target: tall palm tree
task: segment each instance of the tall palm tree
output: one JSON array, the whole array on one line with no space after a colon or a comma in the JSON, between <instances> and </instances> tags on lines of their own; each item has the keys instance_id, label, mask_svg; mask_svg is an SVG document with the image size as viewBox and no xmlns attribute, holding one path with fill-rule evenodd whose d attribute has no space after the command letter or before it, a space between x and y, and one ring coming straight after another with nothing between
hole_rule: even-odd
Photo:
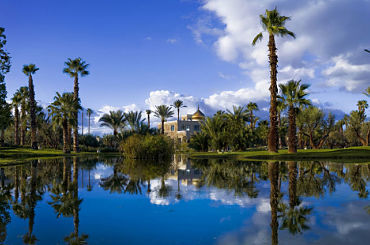
<instances>
[{"instance_id":1,"label":"tall palm tree","mask_svg":"<svg viewBox=\"0 0 370 245\"><path fill-rule=\"evenodd\" d=\"M120 110L116 111L110 111L109 114L104 114L99 120L100 124L101 122L100 126L105 126L110 128L113 129L113 135L116 136L118 135L118 130L123 128L125 125L125 117L124 113Z\"/></svg>"},{"instance_id":2,"label":"tall palm tree","mask_svg":"<svg viewBox=\"0 0 370 245\"><path fill-rule=\"evenodd\" d=\"M160 119L161 119L161 133L164 134L164 123L166 120L174 115L174 113L171 108L170 106L164 105L159 105L161 106L156 106L156 111L154 112L154 116Z\"/></svg>"},{"instance_id":3,"label":"tall palm tree","mask_svg":"<svg viewBox=\"0 0 370 245\"><path fill-rule=\"evenodd\" d=\"M184 105L182 100L178 100L180 99L176 100L173 104L173 106L177 109L178 119L179 120L180 120L180 116L179 118L180 112L180 108L188 107Z\"/></svg>"},{"instance_id":4,"label":"tall palm tree","mask_svg":"<svg viewBox=\"0 0 370 245\"><path fill-rule=\"evenodd\" d=\"M39 69L40 68L37 68L35 64L31 64L27 65L23 65L23 72L29 79L29 86L28 84L29 90L29 94L30 112L31 124L30 122L31 132L31 147L36 150L38 149L36 135L36 131L37 127L36 122L36 108L35 93L34 88L33 79L32 75L36 73Z\"/></svg>"},{"instance_id":5,"label":"tall palm tree","mask_svg":"<svg viewBox=\"0 0 370 245\"><path fill-rule=\"evenodd\" d=\"M79 99L79 84L78 80L80 74L81 77L88 75L89 73L87 70L88 64L80 58L77 58L73 60L69 58L67 62L65 62L65 66L66 66L63 70L63 72L67 74L71 77L74 78L74 92L73 92L76 103ZM73 143L74 141L73 147L75 152L79 152L78 137L78 121L77 119L75 123L73 126ZM75 119L76 118L78 117L78 109L76 113Z\"/></svg>"},{"instance_id":6,"label":"tall palm tree","mask_svg":"<svg viewBox=\"0 0 370 245\"><path fill-rule=\"evenodd\" d=\"M269 40L268 45L269 51L270 75L271 84L270 85L270 126L268 140L268 150L271 152L278 152L278 140L277 117L277 108L276 101L278 89L277 86L277 69L278 57L275 50L277 50L275 40L275 36L281 36L283 37L287 35L291 36L295 39L295 34L285 28L285 22L290 19L290 17L282 16L281 17L279 13L276 8L270 11L266 9L265 15L260 15L260 18L263 29L268 32L269 36ZM258 41L262 40L263 36L261 31L254 39L252 42L253 47Z\"/></svg>"},{"instance_id":7,"label":"tall palm tree","mask_svg":"<svg viewBox=\"0 0 370 245\"><path fill-rule=\"evenodd\" d=\"M370 50L366 49L363 51L370 53Z\"/></svg>"},{"instance_id":8,"label":"tall palm tree","mask_svg":"<svg viewBox=\"0 0 370 245\"><path fill-rule=\"evenodd\" d=\"M253 102L249 102L251 103L248 103L247 108L249 111L249 118L252 131L255 127L255 120L254 111L258 111L259 109L257 104Z\"/></svg>"},{"instance_id":9,"label":"tall palm tree","mask_svg":"<svg viewBox=\"0 0 370 245\"><path fill-rule=\"evenodd\" d=\"M80 108L79 102L74 99L73 93L64 93L61 95L57 92L54 98L54 102L48 106L52 120L54 126L61 126L63 131L63 153L70 153L70 142L68 134L69 134L69 126L74 124L77 119L75 112Z\"/></svg>"},{"instance_id":10,"label":"tall palm tree","mask_svg":"<svg viewBox=\"0 0 370 245\"><path fill-rule=\"evenodd\" d=\"M14 95L12 99L12 103L14 108L14 131L15 145L19 145L20 144L19 131L19 106L21 102L22 98L21 99L21 94L17 91Z\"/></svg>"},{"instance_id":11,"label":"tall palm tree","mask_svg":"<svg viewBox=\"0 0 370 245\"><path fill-rule=\"evenodd\" d=\"M288 152L293 153L297 152L297 146L296 125L296 121L297 111L300 107L310 105L310 101L305 98L308 95L306 91L309 86L308 84L301 84L301 80L297 81L291 80L284 84L279 85L281 92L281 96L278 97L289 107L288 112L289 121L288 138L289 136L288 145Z\"/></svg>"},{"instance_id":12,"label":"tall palm tree","mask_svg":"<svg viewBox=\"0 0 370 245\"><path fill-rule=\"evenodd\" d=\"M29 91L28 87L25 86L21 87L16 91L20 93L21 101L20 123L21 128L20 135L20 143L22 146L25 145L25 139L27 127L27 117L26 115L29 103L28 104L29 96Z\"/></svg>"},{"instance_id":13,"label":"tall palm tree","mask_svg":"<svg viewBox=\"0 0 370 245\"><path fill-rule=\"evenodd\" d=\"M147 110L146 111L148 123L148 127L150 130L150 114L153 112L149 109Z\"/></svg>"},{"instance_id":14,"label":"tall palm tree","mask_svg":"<svg viewBox=\"0 0 370 245\"><path fill-rule=\"evenodd\" d=\"M94 112L92 109L88 108L86 112L87 112L88 118L88 133L90 136L90 122L91 116Z\"/></svg>"}]
</instances>

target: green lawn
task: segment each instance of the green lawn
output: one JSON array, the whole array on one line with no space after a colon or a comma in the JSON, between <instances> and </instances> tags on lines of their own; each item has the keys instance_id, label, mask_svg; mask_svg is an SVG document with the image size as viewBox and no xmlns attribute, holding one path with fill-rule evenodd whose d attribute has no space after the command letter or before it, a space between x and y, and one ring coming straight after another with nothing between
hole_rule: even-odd
<instances>
[{"instance_id":1,"label":"green lawn","mask_svg":"<svg viewBox=\"0 0 370 245\"><path fill-rule=\"evenodd\" d=\"M198 152L189 154L191 158L233 158L241 160L294 160L298 161L305 160L333 160L365 162L370 162L370 146L365 147L354 147L343 149L330 149L308 150L300 150L294 154L290 154L285 150L280 150L279 153L270 153L266 151L254 151L254 150L242 152L229 152L225 153L209 152L202 153Z\"/></svg>"},{"instance_id":2,"label":"green lawn","mask_svg":"<svg viewBox=\"0 0 370 245\"><path fill-rule=\"evenodd\" d=\"M37 150L33 150L29 148L15 147L0 147L0 164L9 163L20 162L28 160L38 159L43 158L43 159L48 158L60 157L65 156L86 156L97 155L99 154L95 152L85 152L65 154L61 150L47 149ZM100 154L118 154L116 153L98 153Z\"/></svg>"}]
</instances>

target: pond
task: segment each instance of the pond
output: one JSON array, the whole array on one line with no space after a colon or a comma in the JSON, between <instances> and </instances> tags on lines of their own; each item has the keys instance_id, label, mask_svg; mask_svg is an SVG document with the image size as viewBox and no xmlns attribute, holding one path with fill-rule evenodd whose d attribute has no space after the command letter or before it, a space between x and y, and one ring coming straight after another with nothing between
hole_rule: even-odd
<instances>
[{"instance_id":1,"label":"pond","mask_svg":"<svg viewBox=\"0 0 370 245\"><path fill-rule=\"evenodd\" d=\"M244 162L232 160L190 160L183 156L176 156L172 162L157 162L127 161L118 157L102 158L61 158L49 160L36 160L19 165L3 166L0 173L1 180L0 205L0 244L6 244L185 244L313 244L365 244L370 238L370 205L368 187L370 176L370 164L358 163L306 162Z\"/></svg>"}]
</instances>

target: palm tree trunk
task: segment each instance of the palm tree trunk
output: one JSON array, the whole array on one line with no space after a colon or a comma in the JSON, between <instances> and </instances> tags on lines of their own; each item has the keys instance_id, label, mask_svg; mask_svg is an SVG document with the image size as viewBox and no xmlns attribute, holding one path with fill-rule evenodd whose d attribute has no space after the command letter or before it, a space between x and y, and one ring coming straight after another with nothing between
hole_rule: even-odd
<instances>
[{"instance_id":1,"label":"palm tree trunk","mask_svg":"<svg viewBox=\"0 0 370 245\"><path fill-rule=\"evenodd\" d=\"M279 168L279 163L277 162L269 162L268 165L268 173L270 181L270 195L271 217L271 221L270 225L272 233L271 236L271 240L272 240L271 244L276 245L278 244L278 225L279 227L277 214L278 204L278 200L279 192L278 188Z\"/></svg>"},{"instance_id":2,"label":"palm tree trunk","mask_svg":"<svg viewBox=\"0 0 370 245\"><path fill-rule=\"evenodd\" d=\"M254 124L254 120L253 109L251 111L251 119L250 117L251 122L250 123L252 131L253 130L255 126Z\"/></svg>"},{"instance_id":3,"label":"palm tree trunk","mask_svg":"<svg viewBox=\"0 0 370 245\"><path fill-rule=\"evenodd\" d=\"M278 122L278 128L280 131L281 127L281 112L279 111L277 112ZM279 134L278 140L279 142L279 149L282 149L283 147L283 142L282 135Z\"/></svg>"},{"instance_id":4,"label":"palm tree trunk","mask_svg":"<svg viewBox=\"0 0 370 245\"><path fill-rule=\"evenodd\" d=\"M179 117L180 113L180 108L177 108L178 116L178 122L180 119Z\"/></svg>"},{"instance_id":5,"label":"palm tree trunk","mask_svg":"<svg viewBox=\"0 0 370 245\"><path fill-rule=\"evenodd\" d=\"M78 134L78 109L77 112L75 113L75 117L76 121L74 126L73 124L73 149L75 152L79 152ZM79 95L79 88L78 79L78 75L76 75L74 81L74 100L77 101L78 101Z\"/></svg>"},{"instance_id":6,"label":"palm tree trunk","mask_svg":"<svg viewBox=\"0 0 370 245\"><path fill-rule=\"evenodd\" d=\"M295 162L288 162L289 180L289 205L292 210L298 203L297 196L297 176L298 172L297 167L297 163Z\"/></svg>"},{"instance_id":7,"label":"palm tree trunk","mask_svg":"<svg viewBox=\"0 0 370 245\"><path fill-rule=\"evenodd\" d=\"M90 116L91 116L89 113L88 118L89 116L88 125L88 133L90 136Z\"/></svg>"},{"instance_id":8,"label":"palm tree trunk","mask_svg":"<svg viewBox=\"0 0 370 245\"><path fill-rule=\"evenodd\" d=\"M148 114L148 127L150 130L150 114Z\"/></svg>"},{"instance_id":9,"label":"palm tree trunk","mask_svg":"<svg viewBox=\"0 0 370 245\"><path fill-rule=\"evenodd\" d=\"M18 105L15 105L14 110L14 131L15 145L19 146L19 112Z\"/></svg>"},{"instance_id":10,"label":"palm tree trunk","mask_svg":"<svg viewBox=\"0 0 370 245\"><path fill-rule=\"evenodd\" d=\"M63 152L66 153L70 153L68 141L68 125L67 120L64 119L63 122Z\"/></svg>"},{"instance_id":11,"label":"palm tree trunk","mask_svg":"<svg viewBox=\"0 0 370 245\"><path fill-rule=\"evenodd\" d=\"M277 66L278 58L276 52L276 46L274 38L274 35L270 34L269 37L269 41L268 45L269 51L270 75L271 84L269 89L270 91L270 126L268 138L268 150L271 152L278 152L278 141L277 118L277 105L276 101L278 89L277 86Z\"/></svg>"},{"instance_id":12,"label":"palm tree trunk","mask_svg":"<svg viewBox=\"0 0 370 245\"><path fill-rule=\"evenodd\" d=\"M84 114L82 109L81 114L81 133L82 137L84 134L83 121L83 114Z\"/></svg>"},{"instance_id":13,"label":"palm tree trunk","mask_svg":"<svg viewBox=\"0 0 370 245\"><path fill-rule=\"evenodd\" d=\"M29 90L30 108L30 112L31 124L30 122L31 130L31 148L35 150L37 150L38 149L36 135L36 125L36 105L34 88L32 76L30 74L29 79Z\"/></svg>"},{"instance_id":14,"label":"palm tree trunk","mask_svg":"<svg viewBox=\"0 0 370 245\"><path fill-rule=\"evenodd\" d=\"M4 146L6 144L4 142L5 130L3 127L0 131L0 146Z\"/></svg>"},{"instance_id":15,"label":"palm tree trunk","mask_svg":"<svg viewBox=\"0 0 370 245\"><path fill-rule=\"evenodd\" d=\"M76 238L78 238L79 230L79 206L77 201L78 199L78 161L76 157L74 158L73 159L73 188L74 188L73 192L74 198L73 196L74 202L73 214L74 218L74 231Z\"/></svg>"},{"instance_id":16,"label":"palm tree trunk","mask_svg":"<svg viewBox=\"0 0 370 245\"><path fill-rule=\"evenodd\" d=\"M26 128L26 111L25 106L26 106L23 102L21 105L21 130L20 139L20 143L22 146L25 145Z\"/></svg>"},{"instance_id":17,"label":"palm tree trunk","mask_svg":"<svg viewBox=\"0 0 370 245\"><path fill-rule=\"evenodd\" d=\"M71 127L69 123L67 123L67 145L69 152L71 148Z\"/></svg>"},{"instance_id":18,"label":"palm tree trunk","mask_svg":"<svg viewBox=\"0 0 370 245\"><path fill-rule=\"evenodd\" d=\"M290 106L289 109L289 131L288 151L290 153L296 153L297 151L297 144L296 127L295 108L292 106Z\"/></svg>"},{"instance_id":19,"label":"palm tree trunk","mask_svg":"<svg viewBox=\"0 0 370 245\"><path fill-rule=\"evenodd\" d=\"M18 203L19 193L19 168L17 165L15 168L14 184L14 195L15 203Z\"/></svg>"},{"instance_id":20,"label":"palm tree trunk","mask_svg":"<svg viewBox=\"0 0 370 245\"><path fill-rule=\"evenodd\" d=\"M164 121L163 118L161 122L162 124L162 129L161 130L163 135L164 133Z\"/></svg>"}]
</instances>

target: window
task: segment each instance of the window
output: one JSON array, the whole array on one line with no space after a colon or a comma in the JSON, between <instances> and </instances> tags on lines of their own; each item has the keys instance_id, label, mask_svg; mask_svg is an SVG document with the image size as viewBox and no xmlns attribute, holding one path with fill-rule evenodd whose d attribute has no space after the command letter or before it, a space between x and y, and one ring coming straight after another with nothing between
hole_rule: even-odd
<instances>
[{"instance_id":1,"label":"window","mask_svg":"<svg viewBox=\"0 0 370 245\"><path fill-rule=\"evenodd\" d=\"M174 131L175 130L175 126L173 125L171 125L171 131Z\"/></svg>"},{"instance_id":2,"label":"window","mask_svg":"<svg viewBox=\"0 0 370 245\"><path fill-rule=\"evenodd\" d=\"M190 131L190 126L188 126L190 125L186 126L186 131Z\"/></svg>"},{"instance_id":3,"label":"window","mask_svg":"<svg viewBox=\"0 0 370 245\"><path fill-rule=\"evenodd\" d=\"M199 125L194 125L194 129L195 131L199 131L200 129Z\"/></svg>"},{"instance_id":4,"label":"window","mask_svg":"<svg viewBox=\"0 0 370 245\"><path fill-rule=\"evenodd\" d=\"M184 132L185 128L185 125L182 125L182 129Z\"/></svg>"}]
</instances>

